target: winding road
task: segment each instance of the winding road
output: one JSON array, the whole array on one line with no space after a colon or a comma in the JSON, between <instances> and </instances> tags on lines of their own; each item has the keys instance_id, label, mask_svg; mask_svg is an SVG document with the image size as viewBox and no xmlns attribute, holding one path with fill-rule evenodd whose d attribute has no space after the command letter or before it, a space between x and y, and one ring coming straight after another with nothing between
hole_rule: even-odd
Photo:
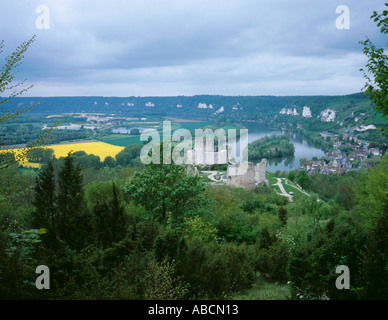
<instances>
[{"instance_id":1,"label":"winding road","mask_svg":"<svg viewBox=\"0 0 388 320\"><path fill-rule=\"evenodd\" d=\"M217 171L203 171L201 172L208 176L209 179L215 182L219 182L221 180L218 180L214 177L218 174L216 173L220 173Z\"/></svg>"},{"instance_id":2,"label":"winding road","mask_svg":"<svg viewBox=\"0 0 388 320\"><path fill-rule=\"evenodd\" d=\"M287 197L289 200L289 201L293 202L292 197L291 195L287 193L282 184L281 178L275 178L277 179L277 183L273 185L277 185L281 191L281 193L282 195Z\"/></svg>"}]
</instances>

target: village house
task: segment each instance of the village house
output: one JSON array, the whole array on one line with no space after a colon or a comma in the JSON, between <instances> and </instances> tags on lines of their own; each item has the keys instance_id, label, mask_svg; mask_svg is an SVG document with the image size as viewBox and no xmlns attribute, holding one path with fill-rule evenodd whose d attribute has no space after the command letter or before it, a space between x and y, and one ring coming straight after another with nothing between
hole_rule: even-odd
<instances>
[{"instance_id":1,"label":"village house","mask_svg":"<svg viewBox=\"0 0 388 320\"><path fill-rule=\"evenodd\" d=\"M302 166L308 173L319 172L320 172L321 168L322 168L325 166L325 162L321 160L313 161L315 160L307 160L309 161L305 161Z\"/></svg>"},{"instance_id":2,"label":"village house","mask_svg":"<svg viewBox=\"0 0 388 320\"><path fill-rule=\"evenodd\" d=\"M357 137L350 133L349 129L346 129L343 134L343 138L346 142L346 140L350 142L351 141L358 143L359 141Z\"/></svg>"},{"instance_id":3,"label":"village house","mask_svg":"<svg viewBox=\"0 0 388 320\"><path fill-rule=\"evenodd\" d=\"M330 165L323 167L320 172L320 174L328 174L326 175L339 174L339 175L343 174L347 172L347 169L334 166Z\"/></svg>"},{"instance_id":4,"label":"village house","mask_svg":"<svg viewBox=\"0 0 388 320\"><path fill-rule=\"evenodd\" d=\"M340 149L342 144L341 141L337 140L333 143L333 148L338 149Z\"/></svg>"},{"instance_id":5,"label":"village house","mask_svg":"<svg viewBox=\"0 0 388 320\"><path fill-rule=\"evenodd\" d=\"M337 158L333 160L329 163L329 167L330 166L340 169L345 169L346 171L352 169L352 164L350 159L346 157L340 157L342 158Z\"/></svg>"},{"instance_id":6,"label":"village house","mask_svg":"<svg viewBox=\"0 0 388 320\"><path fill-rule=\"evenodd\" d=\"M358 151L352 151L348 156L349 160L352 161L361 161L366 158L366 153Z\"/></svg>"},{"instance_id":7,"label":"village house","mask_svg":"<svg viewBox=\"0 0 388 320\"><path fill-rule=\"evenodd\" d=\"M343 156L341 151L339 150L335 150L337 151L327 152L325 155L326 158L330 159L339 158Z\"/></svg>"},{"instance_id":8,"label":"village house","mask_svg":"<svg viewBox=\"0 0 388 320\"><path fill-rule=\"evenodd\" d=\"M358 138L355 136L351 134L348 136L349 141L352 141L358 143Z\"/></svg>"},{"instance_id":9,"label":"village house","mask_svg":"<svg viewBox=\"0 0 388 320\"><path fill-rule=\"evenodd\" d=\"M369 153L370 153L374 156L380 157L381 155L381 151L375 148L371 148L369 149Z\"/></svg>"},{"instance_id":10,"label":"village house","mask_svg":"<svg viewBox=\"0 0 388 320\"><path fill-rule=\"evenodd\" d=\"M338 136L339 135L335 134L325 131L324 131L320 133L321 137L325 139L328 137L331 139L337 138Z\"/></svg>"},{"instance_id":11,"label":"village house","mask_svg":"<svg viewBox=\"0 0 388 320\"><path fill-rule=\"evenodd\" d=\"M324 157L325 160L322 159L318 161L307 161L301 166L309 173L318 172L321 174L343 174L351 170L356 170L361 167L365 166L364 160L368 157L372 156L374 158L380 158L382 155L381 151L374 147L368 149L367 145L350 133L349 129L346 129L343 134L343 140L338 139L338 135L325 131L321 132L320 134L323 139L330 138L333 142L333 147L332 151L326 153Z\"/></svg>"}]
</instances>

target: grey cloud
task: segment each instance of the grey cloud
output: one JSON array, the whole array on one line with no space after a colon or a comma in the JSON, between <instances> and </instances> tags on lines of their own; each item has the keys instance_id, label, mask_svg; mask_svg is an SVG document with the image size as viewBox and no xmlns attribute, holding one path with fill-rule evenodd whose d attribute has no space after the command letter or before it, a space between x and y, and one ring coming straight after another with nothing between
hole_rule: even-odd
<instances>
[{"instance_id":1,"label":"grey cloud","mask_svg":"<svg viewBox=\"0 0 388 320\"><path fill-rule=\"evenodd\" d=\"M37 0L1 3L0 18L2 38L6 39L6 48L14 48L33 34L37 34L37 39L26 56L20 75L37 84L29 94L52 95L94 94L103 91L105 95L115 94L164 95L166 91L178 94L215 93L230 94L277 94L331 93L359 91L362 76L358 71L363 62L361 46L357 42L367 35L381 42L381 36L370 17L373 10L382 10L382 1L346 1L351 11L351 30L337 30L335 26L337 1L331 0L308 1L304 0L289 1L285 0L266 1L248 0L170 0L158 1L154 0L106 1L47 0L46 4L50 9L51 30L36 30L35 25L35 8L42 2Z\"/></svg>"}]
</instances>

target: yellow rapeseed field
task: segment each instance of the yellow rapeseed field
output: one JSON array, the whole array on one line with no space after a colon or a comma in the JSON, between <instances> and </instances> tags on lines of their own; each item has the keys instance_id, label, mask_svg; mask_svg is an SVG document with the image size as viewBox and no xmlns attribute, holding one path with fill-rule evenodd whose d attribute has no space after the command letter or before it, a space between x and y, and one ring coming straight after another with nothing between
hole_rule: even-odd
<instances>
[{"instance_id":1,"label":"yellow rapeseed field","mask_svg":"<svg viewBox=\"0 0 388 320\"><path fill-rule=\"evenodd\" d=\"M123 147L116 146L102 142L87 142L83 143L77 143L65 144L51 145L46 147L52 149L53 149L56 158L65 157L71 151L75 152L79 151L83 151L89 154L93 154L100 157L100 160L103 161L107 156L111 156L114 158L120 151L124 149Z\"/></svg>"},{"instance_id":2,"label":"yellow rapeseed field","mask_svg":"<svg viewBox=\"0 0 388 320\"><path fill-rule=\"evenodd\" d=\"M79 143L71 143L65 144L49 145L44 148L54 149L54 154L57 159L61 157L66 157L70 151L75 152L79 151L83 151L89 154L93 154L100 157L100 161L104 161L107 156L115 157L125 147L116 146L102 142L83 142ZM40 167L40 164L24 161L23 166ZM19 149L11 149L7 150L2 150L3 152L10 151L17 153Z\"/></svg>"}]
</instances>

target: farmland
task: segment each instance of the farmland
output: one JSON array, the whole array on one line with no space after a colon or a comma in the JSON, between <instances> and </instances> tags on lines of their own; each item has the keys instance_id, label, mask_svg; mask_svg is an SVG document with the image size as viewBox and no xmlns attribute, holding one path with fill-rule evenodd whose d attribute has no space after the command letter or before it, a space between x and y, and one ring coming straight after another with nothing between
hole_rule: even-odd
<instances>
[{"instance_id":1,"label":"farmland","mask_svg":"<svg viewBox=\"0 0 388 320\"><path fill-rule=\"evenodd\" d=\"M66 157L70 151L71 152L83 151L88 154L93 154L100 157L100 160L103 161L108 156L114 157L125 147L115 146L107 143L96 141L81 141L76 143L65 143L47 146L46 148L52 149L54 150L54 154L57 159L61 157ZM26 161L22 163L25 166L39 168L41 164ZM12 152L17 154L19 149L6 149L1 152Z\"/></svg>"},{"instance_id":2,"label":"farmland","mask_svg":"<svg viewBox=\"0 0 388 320\"><path fill-rule=\"evenodd\" d=\"M49 143L45 148L53 150L55 158L66 157L69 152L83 151L89 155L99 156L102 163L108 155L113 158L128 145L141 145L140 134L114 133L113 130L117 128L122 128L127 129L129 133L131 128L155 129L159 132L161 141L163 138L163 124L161 118L156 118L151 121L133 119L116 117L112 115L102 114L81 114L63 114L61 115L52 115L35 118L27 116L23 117L23 124L15 123L4 127L2 133L2 147L0 147L0 152L11 152L15 155L20 154L25 146L32 142L41 134L42 130L47 129L46 120L55 117L60 117L62 126L55 127L50 136ZM211 124L211 122L207 122L179 119L171 120L171 129L172 133L176 130L182 128L189 130L194 134L194 129L203 128ZM28 167L40 168L41 164L25 160L22 165ZM25 138L21 139L16 139L12 134L17 132L18 136L21 131L25 132ZM28 127L24 127L24 124L31 120L39 121ZM87 129L93 125L93 129Z\"/></svg>"},{"instance_id":3,"label":"farmland","mask_svg":"<svg viewBox=\"0 0 388 320\"><path fill-rule=\"evenodd\" d=\"M93 154L100 157L102 162L108 155L113 157L121 151L125 147L115 146L107 143L101 142L80 142L74 143L53 145L47 146L53 149L55 154L56 158L68 156L66 155L71 151L75 152L79 151L83 151L89 154Z\"/></svg>"},{"instance_id":4,"label":"farmland","mask_svg":"<svg viewBox=\"0 0 388 320\"><path fill-rule=\"evenodd\" d=\"M140 135L124 134L112 134L110 128L104 130L100 130L100 133L95 138L106 143L118 146L124 147L131 144L141 144L144 142L140 141ZM196 129L203 128L213 123L209 122L191 121L187 120L179 119L180 122L175 121L171 121L171 128L172 132L178 129L186 129L193 132ZM157 130L160 134L160 138L163 139L162 126L162 122L156 127L148 127ZM130 127L134 124L132 124L126 126Z\"/></svg>"}]
</instances>

